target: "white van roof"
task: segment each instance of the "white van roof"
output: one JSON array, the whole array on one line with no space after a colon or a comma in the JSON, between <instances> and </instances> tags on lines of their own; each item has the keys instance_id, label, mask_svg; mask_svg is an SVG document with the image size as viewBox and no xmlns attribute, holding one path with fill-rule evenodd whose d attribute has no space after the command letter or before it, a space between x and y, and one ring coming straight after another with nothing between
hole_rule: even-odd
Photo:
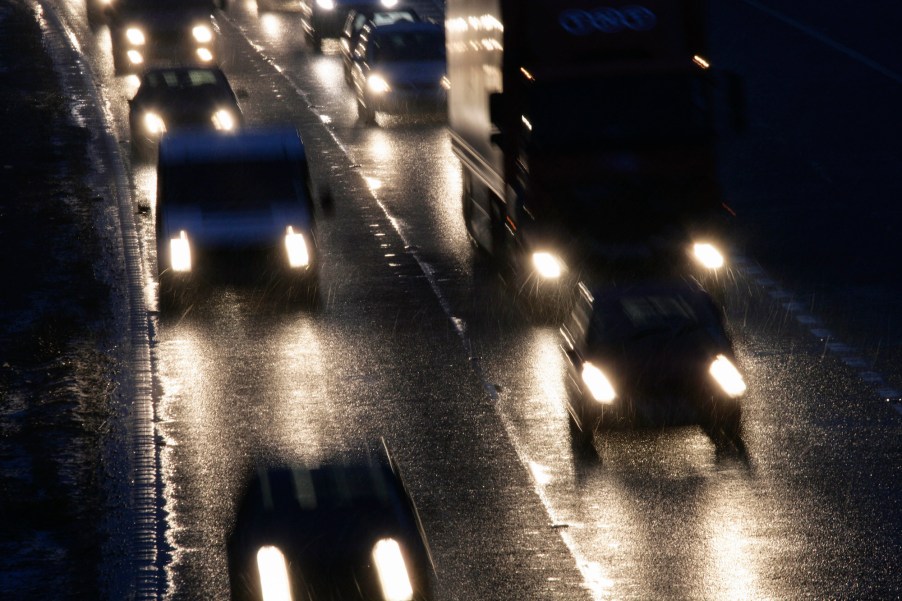
<instances>
[{"instance_id":1,"label":"white van roof","mask_svg":"<svg viewBox=\"0 0 902 601\"><path fill-rule=\"evenodd\" d=\"M180 131L164 135L160 143L159 160L161 165L177 163L201 163L217 161L233 161L271 159L303 160L305 156L305 148L299 134L294 128L282 127L283 128L244 129L233 132L223 132L196 130Z\"/></svg>"}]
</instances>

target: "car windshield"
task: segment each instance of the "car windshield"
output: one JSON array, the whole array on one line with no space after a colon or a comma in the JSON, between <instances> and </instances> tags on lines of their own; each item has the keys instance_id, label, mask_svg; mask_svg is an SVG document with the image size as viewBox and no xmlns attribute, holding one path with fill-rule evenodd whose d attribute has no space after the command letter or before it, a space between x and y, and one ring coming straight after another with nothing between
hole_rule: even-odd
<instances>
[{"instance_id":1,"label":"car windshield","mask_svg":"<svg viewBox=\"0 0 902 601\"><path fill-rule=\"evenodd\" d=\"M646 292L611 296L607 298L603 296L592 320L592 338L611 340L631 340L651 334L677 335L701 329L716 331L717 321L703 303L677 291L651 290Z\"/></svg>"},{"instance_id":2,"label":"car windshield","mask_svg":"<svg viewBox=\"0 0 902 601\"><path fill-rule=\"evenodd\" d=\"M220 87L222 84L215 71L204 69L191 69L189 70L176 70L154 71L146 74L142 86L147 86L151 89L176 89L199 88L206 86Z\"/></svg>"},{"instance_id":3,"label":"car windshield","mask_svg":"<svg viewBox=\"0 0 902 601\"><path fill-rule=\"evenodd\" d=\"M408 31L402 32L382 33L376 36L372 49L373 62L422 61L445 60L445 46L443 34L439 31Z\"/></svg>"},{"instance_id":4,"label":"car windshield","mask_svg":"<svg viewBox=\"0 0 902 601\"><path fill-rule=\"evenodd\" d=\"M225 161L219 162L182 164L169 166L161 178L163 197L171 206L190 206L208 210L230 211L235 210L257 210L267 207L270 203L306 197L303 174L296 165L287 161Z\"/></svg>"}]
</instances>

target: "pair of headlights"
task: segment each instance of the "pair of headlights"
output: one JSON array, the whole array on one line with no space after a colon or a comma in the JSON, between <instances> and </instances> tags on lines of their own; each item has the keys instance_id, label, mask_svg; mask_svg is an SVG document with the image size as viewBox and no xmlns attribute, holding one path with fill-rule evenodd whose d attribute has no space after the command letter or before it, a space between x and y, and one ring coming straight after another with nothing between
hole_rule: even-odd
<instances>
[{"instance_id":1,"label":"pair of headlights","mask_svg":"<svg viewBox=\"0 0 902 601\"><path fill-rule=\"evenodd\" d=\"M206 44L211 42L214 37L213 30L210 25L200 24L192 27L191 33L194 40L200 44ZM127 27L126 34L126 38L131 45L136 46L144 46L146 43L146 36L143 30L139 27Z\"/></svg>"},{"instance_id":2,"label":"pair of headlights","mask_svg":"<svg viewBox=\"0 0 902 601\"><path fill-rule=\"evenodd\" d=\"M373 547L372 556L380 584L384 601L409 601L413 599L413 590L408 571L398 542L391 538L385 538L378 541ZM277 546L263 546L258 551L256 557L262 596L262 601L292 601L291 581L285 556Z\"/></svg>"},{"instance_id":3,"label":"pair of headlights","mask_svg":"<svg viewBox=\"0 0 902 601\"><path fill-rule=\"evenodd\" d=\"M335 0L316 0L317 6L322 10L327 11L332 11L335 7ZM393 8L398 4L398 0L382 0L381 5L386 8Z\"/></svg>"},{"instance_id":4,"label":"pair of headlights","mask_svg":"<svg viewBox=\"0 0 902 601\"><path fill-rule=\"evenodd\" d=\"M294 268L307 268L310 264L310 254L305 237L302 233L295 232L292 226L288 226L283 239L288 261L289 267ZM178 237L170 239L170 265L173 272L186 273L192 271L192 259L191 246L186 232L181 230Z\"/></svg>"},{"instance_id":5,"label":"pair of headlights","mask_svg":"<svg viewBox=\"0 0 902 601\"><path fill-rule=\"evenodd\" d=\"M726 356L719 354L714 359L709 366L708 373L726 395L733 399L742 395L746 390L746 385L739 371ZM617 393L612 383L602 369L590 362L587 361L583 363L581 375L583 382L591 395L597 402L604 404L613 403L617 397Z\"/></svg>"},{"instance_id":6,"label":"pair of headlights","mask_svg":"<svg viewBox=\"0 0 902 601\"><path fill-rule=\"evenodd\" d=\"M221 131L233 131L237 126L237 120L233 112L226 109L217 109L211 116L211 123L214 129ZM151 136L158 137L167 131L167 127L163 118L158 114L152 111L144 113L143 119L145 130Z\"/></svg>"},{"instance_id":7,"label":"pair of headlights","mask_svg":"<svg viewBox=\"0 0 902 601\"><path fill-rule=\"evenodd\" d=\"M532 253L532 263L536 273L544 279L558 279L565 270L565 264L556 254L546 251L540 251ZM692 255L699 264L709 269L718 269L724 265L725 259L719 250L713 245L709 243L694 243L692 249Z\"/></svg>"}]
</instances>

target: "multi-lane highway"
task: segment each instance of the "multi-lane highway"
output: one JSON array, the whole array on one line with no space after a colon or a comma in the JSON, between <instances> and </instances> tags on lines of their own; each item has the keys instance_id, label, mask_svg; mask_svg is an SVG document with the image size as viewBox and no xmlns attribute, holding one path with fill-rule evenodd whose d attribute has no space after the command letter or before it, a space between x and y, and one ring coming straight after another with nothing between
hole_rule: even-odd
<instances>
[{"instance_id":1,"label":"multi-lane highway","mask_svg":"<svg viewBox=\"0 0 902 601\"><path fill-rule=\"evenodd\" d=\"M84 64L121 154L138 236L149 317L154 438L159 467L158 578L144 579L165 599L228 598L225 541L242 484L252 466L269 462L311 464L378 450L382 438L392 448L418 505L435 558L437 598L448 600L830 598L892 598L900 596L900 414L892 400L902 387L898 249L902 122L893 110L902 104L902 62L888 41L902 19L902 9L883 6L887 14L865 14L855 2L797 3L785 10L776 2L732 0L712 8L712 62L737 71L746 80L748 130L723 141L722 170L727 196L738 216L727 316L741 366L747 374L742 450L712 441L699 426L606 433L596 440L595 453L579 453L570 442L564 399L564 369L557 324L531 321L516 298L469 246L460 213L460 171L441 120L381 117L377 128L361 124L335 46L316 56L305 45L296 13L258 14L254 2L235 3L217 17L223 35L223 68L235 88L249 92L242 104L249 125L292 123L308 145L314 178L335 196L335 215L321 219L322 303L315 307L289 305L270 290L231 284L211 289L183 312L163 318L155 312L154 167L128 164L127 100L134 91L130 78L113 76L108 30L89 28L80 0L46 0ZM421 9L442 18L430 2Z\"/></svg>"}]
</instances>

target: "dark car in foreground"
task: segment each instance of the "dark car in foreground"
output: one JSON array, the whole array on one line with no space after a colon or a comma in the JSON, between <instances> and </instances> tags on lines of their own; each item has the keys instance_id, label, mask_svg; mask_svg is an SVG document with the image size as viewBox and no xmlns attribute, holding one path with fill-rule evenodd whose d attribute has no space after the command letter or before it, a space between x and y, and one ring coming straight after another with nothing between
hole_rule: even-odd
<instances>
[{"instance_id":1,"label":"dark car in foreground","mask_svg":"<svg viewBox=\"0 0 902 601\"><path fill-rule=\"evenodd\" d=\"M393 9L399 4L399 0L300 0L300 9L305 37L308 43L315 52L321 52L323 40L329 38L339 39L348 14L351 10L376 9Z\"/></svg>"},{"instance_id":2,"label":"dark car in foreground","mask_svg":"<svg viewBox=\"0 0 902 601\"><path fill-rule=\"evenodd\" d=\"M217 64L219 57L219 30L213 15L215 5L208 0L117 0L106 9L110 33L114 66L117 74L138 72L157 62L170 62L212 65Z\"/></svg>"},{"instance_id":3,"label":"dark car in foreground","mask_svg":"<svg viewBox=\"0 0 902 601\"><path fill-rule=\"evenodd\" d=\"M385 26L366 25L361 32L359 43L353 54L352 80L357 102L359 118L368 124L374 124L378 111L393 114L425 113L444 114L447 106L447 87L444 28L440 25L426 22L400 22Z\"/></svg>"},{"instance_id":4,"label":"dark car in foreground","mask_svg":"<svg viewBox=\"0 0 902 601\"><path fill-rule=\"evenodd\" d=\"M353 63L353 51L358 45L360 34L365 25L370 24L377 26L389 25L399 22L412 22L421 21L415 9L399 6L392 9L369 7L362 7L349 12L339 40L343 63L344 74L346 82L352 86L351 74Z\"/></svg>"},{"instance_id":5,"label":"dark car in foreground","mask_svg":"<svg viewBox=\"0 0 902 601\"><path fill-rule=\"evenodd\" d=\"M261 469L251 478L239 503L235 523L226 543L232 600L290 599L316 601L346 600L389 601L424 601L432 599L431 581L432 561L424 533L414 505L394 463L389 459L380 458L372 462L331 463L315 467L285 467Z\"/></svg>"},{"instance_id":6,"label":"dark car in foreground","mask_svg":"<svg viewBox=\"0 0 902 601\"><path fill-rule=\"evenodd\" d=\"M181 129L200 129L226 131L234 131L243 125L243 116L238 100L238 95L247 96L245 91L234 92L223 71L214 67L161 67L148 70L142 75L137 93L129 102L129 120L131 136L132 153L136 158L146 159L152 156L163 134Z\"/></svg>"},{"instance_id":7,"label":"dark car in foreground","mask_svg":"<svg viewBox=\"0 0 902 601\"><path fill-rule=\"evenodd\" d=\"M721 310L697 282L688 278L620 283L589 288L581 283L573 310L561 328L563 350L568 362L568 407L573 434L581 442L590 442L598 428L621 425L676 423L701 423L733 437L739 434L741 415L741 399L747 387L737 367L730 339L726 331Z\"/></svg>"},{"instance_id":8,"label":"dark car in foreground","mask_svg":"<svg viewBox=\"0 0 902 601\"><path fill-rule=\"evenodd\" d=\"M193 288L222 279L219 274L266 281L267 287L280 286L292 298L312 299L316 296L320 258L316 234L312 186L305 148L296 130L288 127L247 129L232 133L192 131L176 132L161 139L157 172L156 233L160 304L164 307L176 304ZM325 195L319 199L325 206L329 204Z\"/></svg>"}]
</instances>

